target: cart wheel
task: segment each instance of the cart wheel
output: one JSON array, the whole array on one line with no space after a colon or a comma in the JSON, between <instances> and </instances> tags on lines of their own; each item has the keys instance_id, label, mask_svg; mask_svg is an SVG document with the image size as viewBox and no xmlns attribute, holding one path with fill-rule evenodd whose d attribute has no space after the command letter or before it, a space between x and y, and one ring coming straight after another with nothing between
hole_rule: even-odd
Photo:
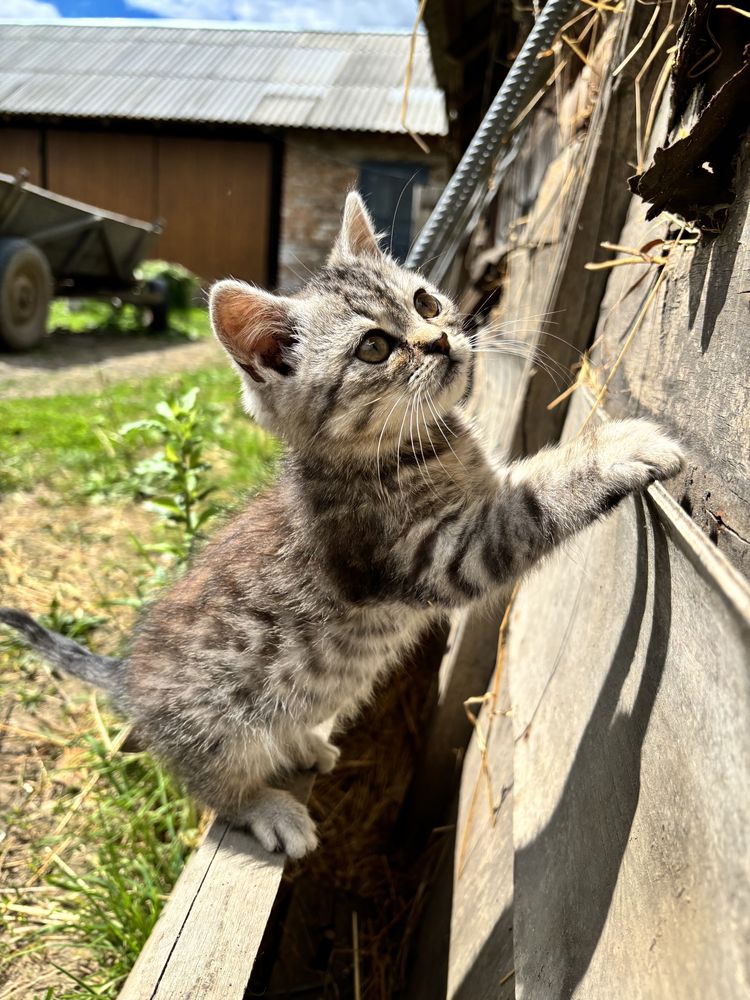
<instances>
[{"instance_id":1,"label":"cart wheel","mask_svg":"<svg viewBox=\"0 0 750 1000\"><path fill-rule=\"evenodd\" d=\"M148 290L153 293L159 296L158 301L151 303L150 308L151 318L149 324L149 329L155 333L168 331L169 325L169 288L167 282L162 279L158 278L152 280L147 283Z\"/></svg>"},{"instance_id":2,"label":"cart wheel","mask_svg":"<svg viewBox=\"0 0 750 1000\"><path fill-rule=\"evenodd\" d=\"M53 287L51 271L46 257L34 244L22 239L1 239L0 244L0 343L13 350L28 350L38 345L45 335L49 305Z\"/></svg>"}]
</instances>

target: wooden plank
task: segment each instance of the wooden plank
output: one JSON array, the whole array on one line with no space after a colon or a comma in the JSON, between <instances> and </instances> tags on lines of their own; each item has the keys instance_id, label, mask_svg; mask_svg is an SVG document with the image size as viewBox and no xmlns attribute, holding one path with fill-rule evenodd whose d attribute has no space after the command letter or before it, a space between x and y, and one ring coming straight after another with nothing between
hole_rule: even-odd
<instances>
[{"instance_id":1,"label":"wooden plank","mask_svg":"<svg viewBox=\"0 0 750 1000\"><path fill-rule=\"evenodd\" d=\"M508 705L507 678L503 676L495 715L490 722L492 705L472 706L484 735L489 737L485 776L478 739L472 739L463 764L460 791L451 804L444 801L455 789L456 745L464 747L473 731L463 709L464 698L483 695L497 655L498 623L503 613L499 607L494 614L477 612L456 618L441 669L440 702L427 743L428 755L411 791L408 827L426 820L435 825L438 810L442 807L441 856L429 885L429 894L414 945L411 973L403 994L413 1000L431 1000L439 994L450 1000L509 1000L513 997L512 910L513 884L512 793L513 735L509 717L503 714Z\"/></svg>"},{"instance_id":2,"label":"wooden plank","mask_svg":"<svg viewBox=\"0 0 750 1000\"><path fill-rule=\"evenodd\" d=\"M464 700L484 691L495 661L499 622L505 602L489 608L483 607L458 614L454 619L439 670L437 699L425 742L406 801L406 806L401 824L404 829L421 831L440 825L458 786L464 754L472 733L464 708Z\"/></svg>"},{"instance_id":3,"label":"wooden plank","mask_svg":"<svg viewBox=\"0 0 750 1000\"><path fill-rule=\"evenodd\" d=\"M487 776L481 773L482 757L479 740L473 739L468 751L463 771L459 802L454 863L453 903L450 934L447 1000L510 1000L514 997L513 918L513 730L511 718L505 714L509 707L508 674L503 672L495 716L490 722L490 705L482 709L478 721L483 733L489 736L486 760Z\"/></svg>"},{"instance_id":4,"label":"wooden plank","mask_svg":"<svg viewBox=\"0 0 750 1000\"><path fill-rule=\"evenodd\" d=\"M285 866L283 856L266 854L250 836L216 821L211 827L202 845L188 863L120 995L120 1000L184 1000L188 998L242 999Z\"/></svg>"},{"instance_id":5,"label":"wooden plank","mask_svg":"<svg viewBox=\"0 0 750 1000\"><path fill-rule=\"evenodd\" d=\"M546 275L535 280L530 298L535 312L552 321L548 327L541 324L529 339L551 360L556 372L571 370L591 341L607 279L607 272L585 270L585 263L608 256L600 247L600 241L616 239L631 200L627 181L635 148L634 79L646 56L632 60L618 77L613 78L612 71L636 45L650 20L652 11L640 4L631 4L610 25L578 82L561 102L562 130L567 119L577 120L589 108L590 118L584 139L565 176L564 197L557 199L547 214L556 220L554 228L556 253L549 262ZM565 404L548 411L547 406L560 392L558 377L553 377L540 365L522 396L514 448L515 453L531 454L560 437L566 411ZM658 61L640 83L641 98L646 108L660 69ZM649 37L656 39L669 18L665 8L656 19ZM529 231L532 241L539 242L540 232L534 218L541 208L535 203Z\"/></svg>"},{"instance_id":6,"label":"wooden plank","mask_svg":"<svg viewBox=\"0 0 750 1000\"><path fill-rule=\"evenodd\" d=\"M577 1000L606 997L740 1000L750 990L750 859L747 772L750 756L750 588L716 548L710 544L661 486L654 486L646 499L626 500L612 517L592 527L525 582L513 609L508 649L514 728L514 936L517 996L524 998L576 996ZM583 395L574 401L567 427L575 431L587 409Z\"/></svg>"},{"instance_id":7,"label":"wooden plank","mask_svg":"<svg viewBox=\"0 0 750 1000\"><path fill-rule=\"evenodd\" d=\"M670 251L670 274L660 287L627 351L610 390L607 406L612 415L654 415L666 422L690 450L687 473L672 486L673 495L736 566L750 576L750 378L750 283L750 142L745 143L737 196L724 231L715 238ZM655 282L656 269L646 263L616 268L610 275L597 332L601 344L593 360L609 371ZM636 248L667 234L668 222L645 222L646 205L635 198L618 242Z\"/></svg>"},{"instance_id":8,"label":"wooden plank","mask_svg":"<svg viewBox=\"0 0 750 1000\"><path fill-rule=\"evenodd\" d=\"M197 851L189 860L119 996L121 1000L242 1000L283 875L285 856L264 851L251 836L222 822L214 821ZM293 791L302 800L306 800L312 786L312 777L302 776Z\"/></svg>"},{"instance_id":9,"label":"wooden plank","mask_svg":"<svg viewBox=\"0 0 750 1000\"><path fill-rule=\"evenodd\" d=\"M31 183L40 185L42 181L41 146L41 135L39 129L31 128L13 128L2 125L0 129L0 172L7 173L16 176L19 170L24 169L28 171L28 179Z\"/></svg>"},{"instance_id":10,"label":"wooden plank","mask_svg":"<svg viewBox=\"0 0 750 1000\"><path fill-rule=\"evenodd\" d=\"M234 141L214 138L185 138L169 136L158 138L158 212L167 222L160 244L160 252L168 259L180 262L205 279L210 280L232 274L260 284L266 283L272 206L271 187L271 147L269 142Z\"/></svg>"},{"instance_id":11,"label":"wooden plank","mask_svg":"<svg viewBox=\"0 0 750 1000\"><path fill-rule=\"evenodd\" d=\"M486 360L477 377L478 411L493 414L494 423L503 425L503 453L510 454L532 453L559 436L566 408L545 409L564 387L565 373L571 369L591 340L607 278L606 272L584 270L584 264L608 255L598 246L601 240L617 238L631 200L627 183L635 142L633 79L644 61L636 56L615 80L610 70L623 60L643 33L653 12L640 4L629 4L624 12L611 20L589 61L558 103L555 92L548 95L535 118L523 151L499 187L494 243L505 270L500 301L491 314L492 325L505 339L522 341L531 353L538 347L552 364L526 364L518 373L494 359ZM645 107L661 67L656 63L641 81L640 92ZM666 9L658 14L650 37L657 38L667 19Z\"/></svg>"}]
</instances>

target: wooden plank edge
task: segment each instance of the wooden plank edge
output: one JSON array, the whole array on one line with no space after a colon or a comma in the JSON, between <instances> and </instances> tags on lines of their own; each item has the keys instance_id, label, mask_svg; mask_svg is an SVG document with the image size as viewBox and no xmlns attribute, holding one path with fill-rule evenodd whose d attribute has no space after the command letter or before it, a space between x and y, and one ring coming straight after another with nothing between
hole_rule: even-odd
<instances>
[{"instance_id":1,"label":"wooden plank edge","mask_svg":"<svg viewBox=\"0 0 750 1000\"><path fill-rule=\"evenodd\" d=\"M227 930L232 926L248 944L243 952L244 984L236 994L237 1000L241 999L253 969L284 871L287 859L283 854L264 852L251 835L215 818L196 851L187 862L119 995L117 1000L156 1000L172 994L172 981L182 973L174 967L181 962L178 946L183 937L206 944L205 967L210 967L213 955L211 934L200 926L207 896L211 895L213 882L226 868L228 860L256 862L248 865L236 863L236 878L247 883L253 901L265 900L260 913L254 914L251 921L227 922ZM302 802L308 800L315 777L302 775L289 787ZM193 998L214 997L214 992L195 988L186 980L185 987ZM220 1000L233 1000L235 994L222 992Z\"/></svg>"},{"instance_id":2,"label":"wooden plank edge","mask_svg":"<svg viewBox=\"0 0 750 1000\"><path fill-rule=\"evenodd\" d=\"M718 589L733 612L746 628L750 628L750 583L715 544L710 540L661 483L655 482L647 489L646 495L653 503L660 522L669 532L674 542L689 560L692 566L710 583ZM595 398L588 386L581 386L579 390L590 409L595 405ZM613 420L600 406L593 417L600 422Z\"/></svg>"},{"instance_id":3,"label":"wooden plank edge","mask_svg":"<svg viewBox=\"0 0 750 1000\"><path fill-rule=\"evenodd\" d=\"M155 989L166 961L159 960L164 943L178 940L189 914L192 903L212 864L224 835L215 835L218 827L226 828L226 824L213 820L195 851L189 858L132 969L119 995L118 1000L145 1000L153 995L153 990L147 984L152 980Z\"/></svg>"}]
</instances>

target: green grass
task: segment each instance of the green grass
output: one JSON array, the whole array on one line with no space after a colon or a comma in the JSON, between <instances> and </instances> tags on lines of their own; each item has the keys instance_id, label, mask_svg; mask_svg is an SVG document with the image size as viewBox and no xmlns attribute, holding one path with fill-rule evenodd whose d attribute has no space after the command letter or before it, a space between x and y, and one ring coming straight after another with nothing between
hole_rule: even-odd
<instances>
[{"instance_id":1,"label":"green grass","mask_svg":"<svg viewBox=\"0 0 750 1000\"><path fill-rule=\"evenodd\" d=\"M0 926L13 935L0 966L34 953L47 970L58 968L66 985L32 992L42 1000L79 1000L94 996L115 1000L199 834L199 819L194 807L168 775L146 754L121 754L112 748L123 724L90 708L87 694L74 693L61 709L58 682L53 682L37 660L6 632L0 641L0 700L19 705L42 735L58 720L64 733L73 725L76 735L34 750L41 769L28 798L18 795L4 817L4 829L29 868L19 868L18 888L0 891ZM135 464L155 452L161 443L147 430L123 436L118 431L125 424L153 417L158 402L198 386L198 404L215 415L205 423L206 484L217 487L212 498L231 508L271 478L280 446L246 417L240 407L237 378L226 366L196 372L115 384L98 393L0 401L0 491L31 490L45 486L45 501L51 508L72 502L118 505L140 502ZM48 625L101 649L97 631L118 609L89 594L80 596L89 610L65 606L53 598L47 616ZM47 857L50 846L59 858L43 876L47 889L42 897L23 892L29 876ZM40 909L45 912L27 927L15 904ZM138 570L131 574L120 605L137 597ZM165 531L155 515L152 536L141 539L145 546ZM132 550L132 538L113 539L118 551ZM70 784L59 779L65 770L71 773ZM2 598L13 603L11 586ZM88 790L83 802L77 799L82 788ZM15 772L2 778L17 783ZM64 829L54 832L63 819Z\"/></svg>"},{"instance_id":2,"label":"green grass","mask_svg":"<svg viewBox=\"0 0 750 1000\"><path fill-rule=\"evenodd\" d=\"M59 889L40 940L60 937L66 947L80 953L88 964L93 960L96 970L71 981L69 990L56 993L56 1000L78 1000L83 996L115 996L147 939L167 897L198 838L198 814L193 804L183 795L168 775L145 754L116 755L97 737L88 733L82 740L82 755L76 766L99 778L80 822L76 823L76 838L89 849L86 865L77 864L78 871L55 869L47 877L47 883ZM54 849L61 837L52 837L49 845Z\"/></svg>"},{"instance_id":3,"label":"green grass","mask_svg":"<svg viewBox=\"0 0 750 1000\"><path fill-rule=\"evenodd\" d=\"M98 492L96 478L102 477L101 490L111 488L115 493L118 479L126 487L128 461L136 456L112 440L123 424L150 416L157 403L171 393L183 393L193 386L199 386L201 405L216 405L220 421L211 444L225 452L229 460L225 462L219 487L222 500L266 481L278 451L277 443L245 417L240 406L237 376L226 366L219 366L196 372L111 385L100 393L31 398L17 398L0 401L0 491L27 490L43 484L73 500Z\"/></svg>"},{"instance_id":4,"label":"green grass","mask_svg":"<svg viewBox=\"0 0 750 1000\"><path fill-rule=\"evenodd\" d=\"M111 724L102 732L86 731L65 749L75 757L69 769L94 781L81 807L75 807L76 785L55 803L55 816L62 819L70 809L72 821L62 830L35 842L34 866L46 859L45 847L53 850L57 857L42 881L55 890L43 916L16 947L0 958L0 969L24 955L38 955L50 959L56 946L64 948L65 961L52 963L70 983L54 991L55 1000L79 1000L91 996L114 999L147 939L171 890L200 835L199 811L166 773L146 753L118 754L112 743L122 727ZM24 825L23 811L9 812L5 822L10 829ZM7 923L0 905L0 926ZM11 903L19 897L10 892Z\"/></svg>"},{"instance_id":5,"label":"green grass","mask_svg":"<svg viewBox=\"0 0 750 1000\"><path fill-rule=\"evenodd\" d=\"M48 330L63 330L70 333L80 333L104 330L130 335L134 333L150 336L143 323L143 310L128 304L116 307L105 301L89 300L72 302L65 299L56 299L51 303L48 321ZM210 336L210 322L206 308L188 307L170 309L169 322L170 331L181 339L198 340ZM159 337L163 338L164 334L160 332Z\"/></svg>"}]
</instances>

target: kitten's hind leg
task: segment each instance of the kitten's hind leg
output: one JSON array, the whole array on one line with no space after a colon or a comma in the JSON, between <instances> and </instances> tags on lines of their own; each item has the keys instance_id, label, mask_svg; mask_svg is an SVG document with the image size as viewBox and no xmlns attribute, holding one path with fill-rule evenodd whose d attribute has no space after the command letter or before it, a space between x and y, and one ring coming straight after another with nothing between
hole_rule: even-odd
<instances>
[{"instance_id":1,"label":"kitten's hind leg","mask_svg":"<svg viewBox=\"0 0 750 1000\"><path fill-rule=\"evenodd\" d=\"M268 852L282 852L295 859L300 858L316 848L318 841L314 823L305 805L298 801L289 791L264 787L244 806L241 812L226 818L235 825L248 830Z\"/></svg>"},{"instance_id":2,"label":"kitten's hind leg","mask_svg":"<svg viewBox=\"0 0 750 1000\"><path fill-rule=\"evenodd\" d=\"M206 805L213 809L220 818L251 833L266 850L283 852L293 858L300 858L315 848L318 842L313 821L305 805L284 787L269 787L279 784L284 777L291 779L299 765L288 747L282 750L270 742L258 740L224 745L218 754L184 757L179 770L191 791Z\"/></svg>"}]
</instances>

